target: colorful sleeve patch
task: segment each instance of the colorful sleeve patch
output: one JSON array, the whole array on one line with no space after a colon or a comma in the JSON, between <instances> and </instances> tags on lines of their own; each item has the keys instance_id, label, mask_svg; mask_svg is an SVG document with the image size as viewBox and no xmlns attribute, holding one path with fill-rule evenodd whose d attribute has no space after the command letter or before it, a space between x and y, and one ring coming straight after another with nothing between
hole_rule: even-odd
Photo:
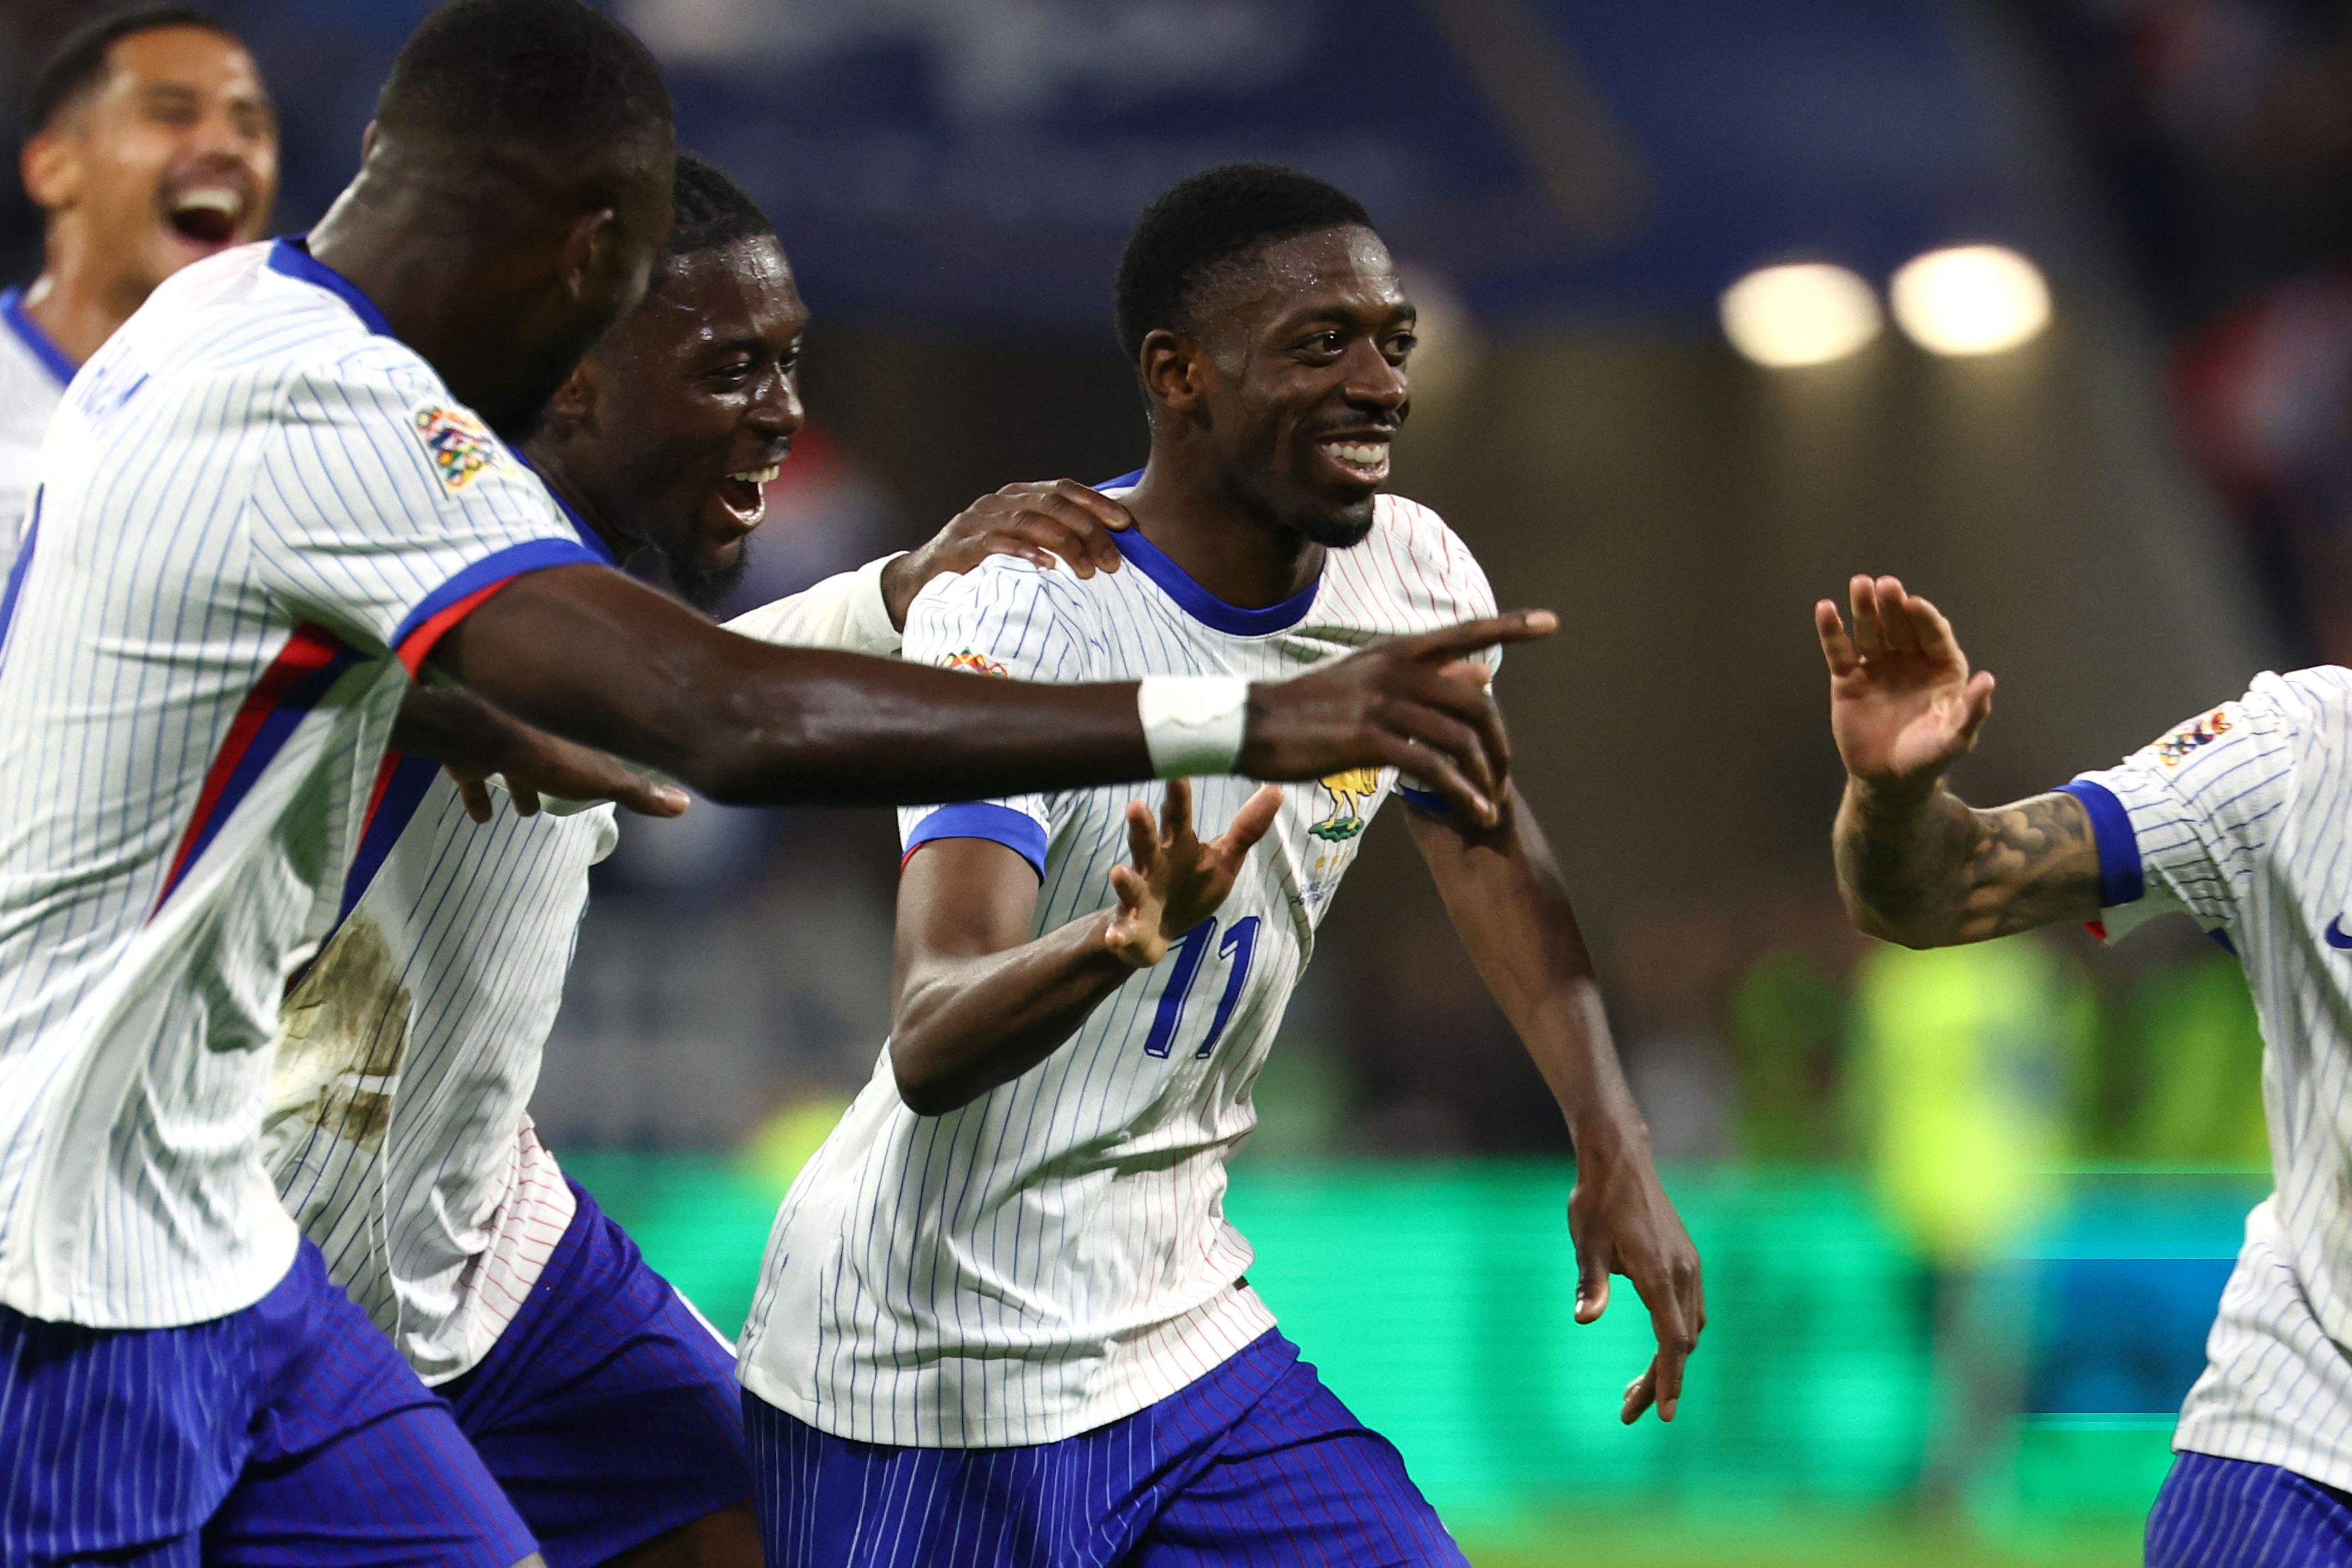
<instances>
[{"instance_id":1,"label":"colorful sleeve patch","mask_svg":"<svg viewBox=\"0 0 2352 1568\"><path fill-rule=\"evenodd\" d=\"M477 417L460 409L446 405L425 405L414 412L411 424L446 489L461 492L479 476L495 465L499 450L496 438Z\"/></svg>"},{"instance_id":2,"label":"colorful sleeve patch","mask_svg":"<svg viewBox=\"0 0 2352 1568\"><path fill-rule=\"evenodd\" d=\"M2217 708L2212 713L2172 733L2156 743L2155 749L2163 766L2177 768L2183 760L2232 730L2234 726L2227 708Z\"/></svg>"},{"instance_id":3,"label":"colorful sleeve patch","mask_svg":"<svg viewBox=\"0 0 2352 1568\"><path fill-rule=\"evenodd\" d=\"M1010 678L1010 671L1002 664L968 648L942 660L942 665L946 668L1001 678Z\"/></svg>"}]
</instances>

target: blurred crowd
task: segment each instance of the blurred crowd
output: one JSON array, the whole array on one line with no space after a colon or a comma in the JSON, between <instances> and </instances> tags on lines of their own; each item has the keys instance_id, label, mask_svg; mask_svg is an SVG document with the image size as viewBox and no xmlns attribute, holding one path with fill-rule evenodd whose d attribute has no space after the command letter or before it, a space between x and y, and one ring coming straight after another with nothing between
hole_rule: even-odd
<instances>
[{"instance_id":1,"label":"blurred crowd","mask_svg":"<svg viewBox=\"0 0 2352 1568\"><path fill-rule=\"evenodd\" d=\"M2105 191L2144 293L2174 346L2174 391L2182 440L2248 536L2282 621L2299 629L2306 658L2352 660L2352 11L2326 0L2018 0L2015 8L2047 47L2063 105Z\"/></svg>"}]
</instances>

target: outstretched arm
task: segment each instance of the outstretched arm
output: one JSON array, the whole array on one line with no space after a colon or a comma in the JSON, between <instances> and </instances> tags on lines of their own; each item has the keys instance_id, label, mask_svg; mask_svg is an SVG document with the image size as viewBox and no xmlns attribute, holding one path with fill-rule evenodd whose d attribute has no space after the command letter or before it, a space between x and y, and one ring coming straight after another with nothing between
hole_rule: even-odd
<instances>
[{"instance_id":1,"label":"outstretched arm","mask_svg":"<svg viewBox=\"0 0 2352 1568\"><path fill-rule=\"evenodd\" d=\"M562 565L516 579L453 627L433 649L432 664L530 724L658 768L722 802L866 804L967 799L1135 780L1154 773L1132 683L1065 686L989 681L846 655L770 647L724 632L614 570ZM1488 821L1508 762L1501 722L1484 691L1443 671L1474 649L1548 634L1557 622L1546 612L1519 612L1368 650L1295 680L1251 686L1238 771L1270 779L1311 779L1349 766L1395 765Z\"/></svg>"},{"instance_id":2,"label":"outstretched arm","mask_svg":"<svg viewBox=\"0 0 2352 1568\"><path fill-rule=\"evenodd\" d=\"M1113 904L1030 940L1038 882L1029 862L1003 843L982 839L943 839L922 844L908 862L899 894L891 1056L901 1097L919 1114L942 1114L1027 1071L1071 1038L1098 1004L1135 973L1160 963L1174 940L1220 907L1244 857L1269 827L1280 805L1280 790L1268 786L1245 804L1224 837L1203 845L1192 831L1189 784L1171 780L1160 823L1139 801L1128 808L1131 864L1111 871Z\"/></svg>"},{"instance_id":3,"label":"outstretched arm","mask_svg":"<svg viewBox=\"0 0 2352 1568\"><path fill-rule=\"evenodd\" d=\"M1628 1387L1620 1416L1629 1425L1654 1403L1662 1420L1674 1418L1687 1360L1706 1320L1698 1256L1656 1176L1644 1125L1622 1073L1589 958L1557 864L1535 819L1514 787L1497 825L1483 831L1412 812L1412 831L1468 953L1554 1093L1570 1132L1577 1156L1577 1180L1568 1216L1579 1261L1576 1321L1590 1323L1606 1308L1612 1271L1628 1275L1650 1312L1659 1348L1649 1367Z\"/></svg>"},{"instance_id":4,"label":"outstretched arm","mask_svg":"<svg viewBox=\"0 0 2352 1568\"><path fill-rule=\"evenodd\" d=\"M1936 607L1891 578L1855 577L1849 585L1854 625L1851 633L1830 600L1816 604L1816 628L1831 675L1832 727L1849 776L1834 831L1834 857L1841 891L1855 925L1870 935L1916 948L1979 941L2056 923L2096 919L2100 905L2099 852L2089 818L2080 800L2065 793L2044 794L1992 810L1972 810L1943 786L1945 771L1971 748L1990 708L1993 681L1989 672L1971 673L1948 621Z\"/></svg>"},{"instance_id":5,"label":"outstretched arm","mask_svg":"<svg viewBox=\"0 0 2352 1568\"><path fill-rule=\"evenodd\" d=\"M933 577L970 570L992 554L1015 554L1048 566L1057 558L1081 577L1119 568L1121 557L1110 533L1132 525L1119 503L1066 480L1010 486L967 507L919 549L826 580L798 594L766 604L728 623L730 629L766 643L880 654L896 653L911 600ZM477 821L488 822L495 812L488 778L501 775L519 815L535 814L542 794L569 801L611 800L641 815L676 816L688 806L684 792L645 777L619 759L534 729L453 683L413 685L404 701L392 742L393 749L441 761L457 782L466 809Z\"/></svg>"}]
</instances>

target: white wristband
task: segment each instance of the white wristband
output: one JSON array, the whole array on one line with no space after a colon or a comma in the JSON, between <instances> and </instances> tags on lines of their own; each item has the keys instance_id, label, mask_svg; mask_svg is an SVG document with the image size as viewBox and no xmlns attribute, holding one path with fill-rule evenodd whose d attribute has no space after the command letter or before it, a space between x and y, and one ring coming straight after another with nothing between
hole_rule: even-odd
<instances>
[{"instance_id":1,"label":"white wristband","mask_svg":"<svg viewBox=\"0 0 2352 1568\"><path fill-rule=\"evenodd\" d=\"M1138 706L1156 777L1171 779L1228 774L1238 761L1244 736L1249 683L1240 677L1155 675L1143 677L1139 687Z\"/></svg>"}]
</instances>

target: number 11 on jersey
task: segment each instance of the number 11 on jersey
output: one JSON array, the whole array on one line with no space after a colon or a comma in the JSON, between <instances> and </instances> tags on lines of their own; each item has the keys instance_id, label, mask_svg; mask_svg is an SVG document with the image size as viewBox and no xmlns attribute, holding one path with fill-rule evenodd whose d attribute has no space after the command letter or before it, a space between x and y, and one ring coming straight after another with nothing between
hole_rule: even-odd
<instances>
[{"instance_id":1,"label":"number 11 on jersey","mask_svg":"<svg viewBox=\"0 0 2352 1568\"><path fill-rule=\"evenodd\" d=\"M1187 1001L1213 942L1220 959L1228 963L1227 978L1205 1038L1194 1054L1196 1059L1208 1057L1229 1024L1246 981L1260 923L1259 915L1244 916L1225 930L1222 942L1214 942L1220 923L1213 916L1179 937L1170 957L1170 977L1144 1045L1146 1055L1168 1058L1181 1026Z\"/></svg>"}]
</instances>

